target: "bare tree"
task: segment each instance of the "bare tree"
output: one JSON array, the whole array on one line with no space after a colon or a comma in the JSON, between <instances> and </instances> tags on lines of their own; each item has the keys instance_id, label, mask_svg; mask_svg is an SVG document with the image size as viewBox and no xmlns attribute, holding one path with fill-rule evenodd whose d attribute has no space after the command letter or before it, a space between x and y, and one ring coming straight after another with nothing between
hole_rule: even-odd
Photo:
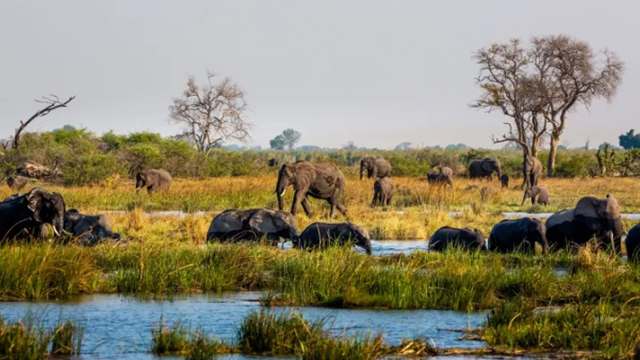
<instances>
[{"instance_id":1,"label":"bare tree","mask_svg":"<svg viewBox=\"0 0 640 360\"><path fill-rule=\"evenodd\" d=\"M227 77L218 82L214 81L216 77L213 73L208 73L206 85L199 86L193 77L188 79L186 88L182 96L173 100L173 104L170 108L170 116L175 122L184 125L183 136L191 140L200 152L206 152L213 148L221 146L224 141L233 139L242 141L248 139L250 125L244 115L247 106L244 97L243 91Z\"/></svg>"},{"instance_id":2,"label":"bare tree","mask_svg":"<svg viewBox=\"0 0 640 360\"><path fill-rule=\"evenodd\" d=\"M12 146L14 149L18 149L22 133L28 125L32 123L37 118L46 116L51 112L57 109L62 108L66 108L69 103L75 99L75 96L70 96L66 101L61 101L58 96L54 95L48 95L34 101L38 103L46 105L31 116L26 120L20 122L19 127L16 129L13 137Z\"/></svg>"},{"instance_id":3,"label":"bare tree","mask_svg":"<svg viewBox=\"0 0 640 360\"><path fill-rule=\"evenodd\" d=\"M493 138L493 143L513 143L518 145L523 153L523 171L527 171L525 165L530 158L536 156L542 140L547 130L547 123L542 113L543 99L540 94L541 86L538 80L530 74L531 62L528 52L521 45L519 41L514 39L507 43L501 44L494 44L477 52L475 57L480 67L480 74L476 80L483 91L480 97L472 106L490 111L500 111L508 118L504 123L507 127L507 131L502 136Z\"/></svg>"},{"instance_id":4,"label":"bare tree","mask_svg":"<svg viewBox=\"0 0 640 360\"><path fill-rule=\"evenodd\" d=\"M554 171L558 145L566 125L567 115L578 103L588 107L597 98L611 99L621 81L624 65L613 53L603 50L601 59L597 58L588 43L562 35L533 38L529 56L535 68L535 76L540 86L540 94L544 99L543 113L549 125L549 138L550 150L547 167L548 176L552 176Z\"/></svg>"}]
</instances>

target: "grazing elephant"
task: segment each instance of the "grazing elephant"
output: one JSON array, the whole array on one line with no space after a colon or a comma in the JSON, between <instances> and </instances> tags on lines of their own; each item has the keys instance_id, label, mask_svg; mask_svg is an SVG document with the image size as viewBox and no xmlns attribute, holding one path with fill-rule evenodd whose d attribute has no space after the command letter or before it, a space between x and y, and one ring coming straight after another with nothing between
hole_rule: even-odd
<instances>
[{"instance_id":1,"label":"grazing elephant","mask_svg":"<svg viewBox=\"0 0 640 360\"><path fill-rule=\"evenodd\" d=\"M51 224L55 234L59 236L63 231L65 208L65 203L63 197L57 193L51 193L39 188L35 188L23 195L17 195L0 202L0 244L8 240L21 237L40 237L43 224Z\"/></svg>"},{"instance_id":2,"label":"grazing elephant","mask_svg":"<svg viewBox=\"0 0 640 360\"><path fill-rule=\"evenodd\" d=\"M427 182L431 184L442 185L446 185L453 186L453 170L447 167L439 167L439 170L431 170L427 175Z\"/></svg>"},{"instance_id":3,"label":"grazing elephant","mask_svg":"<svg viewBox=\"0 0 640 360\"><path fill-rule=\"evenodd\" d=\"M224 242L251 241L258 241L264 238L276 246L280 238L289 239L293 240L297 239L297 233L295 217L288 213L269 209L251 209L245 210L229 209L215 216L210 225L207 235L207 242L217 241Z\"/></svg>"},{"instance_id":4,"label":"grazing elephant","mask_svg":"<svg viewBox=\"0 0 640 360\"><path fill-rule=\"evenodd\" d=\"M391 178L387 177L375 179L374 188L374 193L372 201L372 207L379 206L390 206L393 194L393 186Z\"/></svg>"},{"instance_id":5,"label":"grazing elephant","mask_svg":"<svg viewBox=\"0 0 640 360\"><path fill-rule=\"evenodd\" d=\"M106 239L119 240L121 239L120 234L112 232L111 228L105 215L84 215L75 209L66 210L64 217L64 230L73 236L73 238L78 240L80 244L87 246L94 246Z\"/></svg>"},{"instance_id":6,"label":"grazing elephant","mask_svg":"<svg viewBox=\"0 0 640 360\"><path fill-rule=\"evenodd\" d=\"M386 159L379 157L363 157L360 162L360 177L361 181L366 170L367 178L382 178L386 177L391 176L391 172L392 168L390 163Z\"/></svg>"},{"instance_id":7,"label":"grazing elephant","mask_svg":"<svg viewBox=\"0 0 640 360\"><path fill-rule=\"evenodd\" d=\"M528 217L512 220L506 219L501 221L493 227L488 240L488 250L505 253L518 251L533 254L535 251L535 243L539 243L542 247L544 254L548 249L548 245L545 233L545 225L540 220Z\"/></svg>"},{"instance_id":8,"label":"grazing elephant","mask_svg":"<svg viewBox=\"0 0 640 360\"><path fill-rule=\"evenodd\" d=\"M459 248L472 251L481 250L486 250L484 236L479 230L467 228L457 228L445 226L438 229L431 237L428 242L429 250L436 251L443 251L449 248Z\"/></svg>"},{"instance_id":9,"label":"grazing elephant","mask_svg":"<svg viewBox=\"0 0 640 360\"><path fill-rule=\"evenodd\" d=\"M500 177L501 187L504 188L508 188L509 186L509 180L510 180L508 175L506 174L502 174Z\"/></svg>"},{"instance_id":10,"label":"grazing elephant","mask_svg":"<svg viewBox=\"0 0 640 360\"><path fill-rule=\"evenodd\" d=\"M283 210L283 202L282 198L288 186L292 186L295 192L291 208L291 214L296 215L298 206L301 204L307 216L311 217L312 215L307 196L328 201L331 206L330 216L333 217L336 207L343 215L347 216L346 209L342 204L340 198L344 192L345 180L343 173L333 164L321 163L313 163L306 161L300 161L290 164L285 164L280 168L276 188L276 193L279 209Z\"/></svg>"},{"instance_id":11,"label":"grazing elephant","mask_svg":"<svg viewBox=\"0 0 640 360\"><path fill-rule=\"evenodd\" d=\"M8 176L6 182L9 187L10 188L15 191L19 191L23 189L27 184L29 180L28 178L18 175L14 176Z\"/></svg>"},{"instance_id":12,"label":"grazing elephant","mask_svg":"<svg viewBox=\"0 0 640 360\"><path fill-rule=\"evenodd\" d=\"M598 246L612 247L616 253L621 253L621 239L624 233L624 229L619 206L617 201L613 195L608 194L604 199L588 196L581 198L574 209L561 211L552 215L546 222L547 238L552 248L560 249L569 247L574 248L585 244L595 236Z\"/></svg>"},{"instance_id":13,"label":"grazing elephant","mask_svg":"<svg viewBox=\"0 0 640 360\"><path fill-rule=\"evenodd\" d=\"M352 244L365 250L367 254L371 255L371 242L367 231L352 223L338 223L334 224L317 222L308 226L294 243L294 247L305 249L323 249L332 245L338 245L343 246L347 244Z\"/></svg>"},{"instance_id":14,"label":"grazing elephant","mask_svg":"<svg viewBox=\"0 0 640 360\"><path fill-rule=\"evenodd\" d=\"M523 198L521 205L523 205L527 198L530 198L532 205L538 204L545 205L545 206L549 204L549 194L546 188L537 186L534 186L525 190Z\"/></svg>"},{"instance_id":15,"label":"grazing elephant","mask_svg":"<svg viewBox=\"0 0 640 360\"><path fill-rule=\"evenodd\" d=\"M524 162L523 166L523 170L524 188L525 190L535 186L537 186L539 180L542 175L543 171L543 167L541 161L536 157L531 155L527 155Z\"/></svg>"},{"instance_id":16,"label":"grazing elephant","mask_svg":"<svg viewBox=\"0 0 640 360\"><path fill-rule=\"evenodd\" d=\"M495 172L498 178L500 178L502 174L501 171L501 165L498 159L492 158L486 158L482 159L476 159L471 161L469 165L469 178L484 178L491 179L493 173Z\"/></svg>"},{"instance_id":17,"label":"grazing elephant","mask_svg":"<svg viewBox=\"0 0 640 360\"><path fill-rule=\"evenodd\" d=\"M148 169L139 172L136 176L136 191L143 188L147 189L148 193L152 193L161 190L168 190L172 181L172 177L166 170L160 169Z\"/></svg>"},{"instance_id":18,"label":"grazing elephant","mask_svg":"<svg viewBox=\"0 0 640 360\"><path fill-rule=\"evenodd\" d=\"M629 262L640 263L640 224L636 224L635 226L630 229L625 240L627 255Z\"/></svg>"}]
</instances>

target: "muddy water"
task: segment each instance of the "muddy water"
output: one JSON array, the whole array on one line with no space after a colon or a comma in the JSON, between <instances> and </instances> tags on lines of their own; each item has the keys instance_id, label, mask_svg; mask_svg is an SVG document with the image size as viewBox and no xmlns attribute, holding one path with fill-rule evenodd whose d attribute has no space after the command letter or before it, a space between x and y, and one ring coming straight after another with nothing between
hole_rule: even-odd
<instances>
[{"instance_id":1,"label":"muddy water","mask_svg":"<svg viewBox=\"0 0 640 360\"><path fill-rule=\"evenodd\" d=\"M73 302L10 302L0 303L0 313L5 319L15 321L31 315L40 325L51 326L62 318L76 321L84 330L81 359L127 359L154 358L148 353L151 346L151 330L162 317L168 323L180 322L192 329L201 329L226 341L233 342L239 325L247 314L260 308L258 300L261 294L253 292L244 292L217 296L192 296L166 301L147 301L115 295L98 295L85 297ZM335 335L382 335L389 344L399 344L403 339L416 338L427 338L440 348L476 348L485 346L483 342L461 339L460 330L480 327L486 319L486 313L464 313L451 311L425 310L397 311L362 309L334 309L311 307L294 308L301 312L307 320L324 319L328 329ZM277 312L295 310L291 308L275 308ZM245 359L246 357L233 356L228 359Z\"/></svg>"}]
</instances>

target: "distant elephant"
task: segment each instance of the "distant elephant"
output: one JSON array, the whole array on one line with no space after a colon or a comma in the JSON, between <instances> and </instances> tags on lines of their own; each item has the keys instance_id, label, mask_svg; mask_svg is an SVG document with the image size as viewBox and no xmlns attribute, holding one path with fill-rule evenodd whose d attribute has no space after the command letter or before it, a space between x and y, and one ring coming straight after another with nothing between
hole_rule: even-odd
<instances>
[{"instance_id":1,"label":"distant elephant","mask_svg":"<svg viewBox=\"0 0 640 360\"><path fill-rule=\"evenodd\" d=\"M537 186L539 180L542 175L543 171L543 167L541 161L536 157L531 155L527 155L524 162L523 166L523 170L524 188L525 190L535 186Z\"/></svg>"},{"instance_id":2,"label":"distant elephant","mask_svg":"<svg viewBox=\"0 0 640 360\"><path fill-rule=\"evenodd\" d=\"M501 165L498 159L492 158L486 158L480 159L472 160L469 165L469 178L486 178L491 179L494 171L499 179L502 175L501 170Z\"/></svg>"},{"instance_id":3,"label":"distant elephant","mask_svg":"<svg viewBox=\"0 0 640 360\"><path fill-rule=\"evenodd\" d=\"M121 238L120 234L112 232L112 230L105 216L103 215L84 215L75 209L71 209L65 212L64 221L64 230L67 232L82 245L88 246L92 246L96 245L104 240L110 239L115 240L120 240Z\"/></svg>"},{"instance_id":4,"label":"distant elephant","mask_svg":"<svg viewBox=\"0 0 640 360\"><path fill-rule=\"evenodd\" d=\"M282 198L288 186L292 186L295 192L291 208L291 214L296 215L298 206L301 204L307 216L312 217L310 206L307 197L310 196L319 199L324 199L331 205L330 216L333 217L336 207L343 215L347 216L347 211L341 202L341 197L344 191L345 185L345 179L343 174L334 164L320 163L313 163L306 161L300 161L290 164L284 164L280 169L276 186L276 193L279 209L283 210L283 202Z\"/></svg>"},{"instance_id":5,"label":"distant elephant","mask_svg":"<svg viewBox=\"0 0 640 360\"><path fill-rule=\"evenodd\" d=\"M0 244L15 238L26 237L39 237L42 233L41 231L44 224L51 224L55 233L58 237L63 231L64 227L65 202L61 194L48 192L40 188L34 188L24 195L17 195L0 202Z\"/></svg>"},{"instance_id":6,"label":"distant elephant","mask_svg":"<svg viewBox=\"0 0 640 360\"><path fill-rule=\"evenodd\" d=\"M332 245L338 245L343 246L350 243L365 250L367 254L371 255L371 242L367 231L352 223L336 223L336 224L316 222L308 226L300 235L296 242L294 240L294 247L305 249L323 249Z\"/></svg>"},{"instance_id":7,"label":"distant elephant","mask_svg":"<svg viewBox=\"0 0 640 360\"><path fill-rule=\"evenodd\" d=\"M621 253L621 239L624 234L624 228L618 203L613 195L608 194L604 199L588 196L581 198L577 203L575 208L558 212L549 217L546 222L547 238L551 247L556 249L573 248L586 244L590 239L595 238L598 246L613 247L616 253Z\"/></svg>"},{"instance_id":8,"label":"distant elephant","mask_svg":"<svg viewBox=\"0 0 640 360\"><path fill-rule=\"evenodd\" d=\"M627 254L628 261L634 263L640 263L640 224L636 224L635 226L630 229L626 237L625 242Z\"/></svg>"},{"instance_id":9,"label":"distant elephant","mask_svg":"<svg viewBox=\"0 0 640 360\"><path fill-rule=\"evenodd\" d=\"M486 250L484 236L479 230L467 228L457 228L445 226L438 229L431 237L428 242L429 250L434 251L443 251L449 248L457 248L474 251L479 250Z\"/></svg>"},{"instance_id":10,"label":"distant elephant","mask_svg":"<svg viewBox=\"0 0 640 360\"><path fill-rule=\"evenodd\" d=\"M513 220L507 219L501 221L492 228L488 241L488 250L502 253L517 252L515 251L533 254L535 251L535 243L541 244L544 254L548 249L548 245L545 233L545 225L538 219L528 217Z\"/></svg>"},{"instance_id":11,"label":"distant elephant","mask_svg":"<svg viewBox=\"0 0 640 360\"><path fill-rule=\"evenodd\" d=\"M148 169L139 172L136 176L136 190L146 188L149 194L161 190L168 190L170 186L172 181L172 177L166 170L162 169Z\"/></svg>"},{"instance_id":12,"label":"distant elephant","mask_svg":"<svg viewBox=\"0 0 640 360\"><path fill-rule=\"evenodd\" d=\"M538 204L545 205L549 205L549 194L546 188L537 186L534 186L530 188L525 190L521 206L525 202L527 198L530 198L532 205Z\"/></svg>"},{"instance_id":13,"label":"distant elephant","mask_svg":"<svg viewBox=\"0 0 640 360\"><path fill-rule=\"evenodd\" d=\"M268 160L268 166L271 167L275 167L279 165L279 161L277 159L273 158L272 158Z\"/></svg>"},{"instance_id":14,"label":"distant elephant","mask_svg":"<svg viewBox=\"0 0 640 360\"><path fill-rule=\"evenodd\" d=\"M390 163L385 159L381 157L363 157L360 162L360 177L361 181L366 170L367 178L382 178L386 177L391 176L391 172L392 168Z\"/></svg>"},{"instance_id":15,"label":"distant elephant","mask_svg":"<svg viewBox=\"0 0 640 360\"><path fill-rule=\"evenodd\" d=\"M372 202L372 207L379 206L390 206L393 194L393 185L390 177L385 177L376 179L374 186L374 194Z\"/></svg>"},{"instance_id":16,"label":"distant elephant","mask_svg":"<svg viewBox=\"0 0 640 360\"><path fill-rule=\"evenodd\" d=\"M210 225L207 235L207 242L219 241L224 242L251 241L258 241L264 238L274 245L277 244L280 238L293 240L297 239L297 233L295 217L288 213L280 211L268 209L251 209L245 210L229 209L215 216Z\"/></svg>"},{"instance_id":17,"label":"distant elephant","mask_svg":"<svg viewBox=\"0 0 640 360\"><path fill-rule=\"evenodd\" d=\"M502 174L500 177L501 187L504 188L508 188L509 186L509 180L510 180L508 175L506 174Z\"/></svg>"},{"instance_id":18,"label":"distant elephant","mask_svg":"<svg viewBox=\"0 0 640 360\"><path fill-rule=\"evenodd\" d=\"M6 181L7 185L14 191L19 191L23 189L27 184L29 180L28 178L18 175L14 176L9 176Z\"/></svg>"},{"instance_id":19,"label":"distant elephant","mask_svg":"<svg viewBox=\"0 0 640 360\"><path fill-rule=\"evenodd\" d=\"M427 182L431 184L439 184L453 186L453 170L448 167L438 167L438 170L434 169L427 173Z\"/></svg>"}]
</instances>

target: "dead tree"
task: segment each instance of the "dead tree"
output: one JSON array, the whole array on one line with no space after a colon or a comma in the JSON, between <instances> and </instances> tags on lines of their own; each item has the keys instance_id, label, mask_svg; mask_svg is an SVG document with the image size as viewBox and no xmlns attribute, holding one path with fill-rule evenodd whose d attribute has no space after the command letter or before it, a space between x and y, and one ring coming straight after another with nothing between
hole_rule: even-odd
<instances>
[{"instance_id":1,"label":"dead tree","mask_svg":"<svg viewBox=\"0 0 640 360\"><path fill-rule=\"evenodd\" d=\"M20 142L21 134L29 124L39 117L43 117L47 115L51 112L57 109L62 108L66 108L69 103L75 99L75 96L71 96L66 101L62 101L55 95L50 95L39 99L35 99L36 103L45 104L45 107L39 110L26 120L20 121L20 125L15 131L13 139L12 144L13 149L18 149Z\"/></svg>"},{"instance_id":2,"label":"dead tree","mask_svg":"<svg viewBox=\"0 0 640 360\"><path fill-rule=\"evenodd\" d=\"M214 82L215 75L209 72L206 85L199 86L193 77L189 78L186 88L182 96L173 100L173 104L170 108L170 115L174 122L184 125L184 131L181 136L192 141L200 152L207 152L213 148L221 146L223 142L229 139L244 140L248 138L250 125L244 115L247 107L242 90L227 77L219 82Z\"/></svg>"}]
</instances>

